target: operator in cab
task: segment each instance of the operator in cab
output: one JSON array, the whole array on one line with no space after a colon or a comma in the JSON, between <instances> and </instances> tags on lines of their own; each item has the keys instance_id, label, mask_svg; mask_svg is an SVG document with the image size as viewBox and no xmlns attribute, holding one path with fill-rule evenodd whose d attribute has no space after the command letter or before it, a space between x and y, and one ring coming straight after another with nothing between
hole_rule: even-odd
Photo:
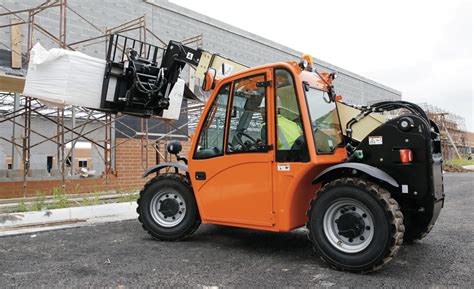
<instances>
[{"instance_id":1,"label":"operator in cab","mask_svg":"<svg viewBox=\"0 0 474 289\"><path fill-rule=\"evenodd\" d=\"M290 150L295 142L299 137L303 135L302 126L293 120L297 117L298 113L294 111L289 107L282 104L282 97L278 96L277 101L277 131L278 139L277 148L280 150ZM261 137L264 143L266 143L266 125L264 122L261 132ZM262 119L266 121L266 112L263 106L260 111L261 111Z\"/></svg>"}]
</instances>

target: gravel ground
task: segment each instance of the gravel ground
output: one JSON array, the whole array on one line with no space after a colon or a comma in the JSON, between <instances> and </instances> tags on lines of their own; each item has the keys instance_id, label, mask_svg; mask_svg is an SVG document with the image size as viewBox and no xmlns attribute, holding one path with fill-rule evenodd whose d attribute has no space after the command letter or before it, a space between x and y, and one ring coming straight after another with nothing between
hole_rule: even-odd
<instances>
[{"instance_id":1,"label":"gravel ground","mask_svg":"<svg viewBox=\"0 0 474 289\"><path fill-rule=\"evenodd\" d=\"M39 233L35 235L28 235L0 238L0 287L98 287L191 286L279 287L283 286L350 287L392 287L453 286L472 287L474 268L474 226L472 209L474 205L474 173L445 174L445 185L447 197L444 210L430 235L417 244L403 247L396 258L382 270L371 274L359 275L332 270L313 252L303 230L286 233L273 233L203 224L190 240L174 243L154 241L142 230L137 221L119 222L72 229Z\"/></svg>"}]
</instances>

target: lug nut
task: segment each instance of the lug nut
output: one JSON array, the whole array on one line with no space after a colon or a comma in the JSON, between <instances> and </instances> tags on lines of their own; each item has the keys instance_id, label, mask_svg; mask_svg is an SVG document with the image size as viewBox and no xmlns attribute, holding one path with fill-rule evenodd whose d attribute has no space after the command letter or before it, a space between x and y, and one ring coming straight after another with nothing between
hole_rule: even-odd
<instances>
[{"instance_id":1,"label":"lug nut","mask_svg":"<svg viewBox=\"0 0 474 289\"><path fill-rule=\"evenodd\" d=\"M181 203L180 201L180 205L183 205L182 201Z\"/></svg>"},{"instance_id":2,"label":"lug nut","mask_svg":"<svg viewBox=\"0 0 474 289\"><path fill-rule=\"evenodd\" d=\"M351 208L353 212L354 211L357 209L354 207Z\"/></svg>"},{"instance_id":3,"label":"lug nut","mask_svg":"<svg viewBox=\"0 0 474 289\"><path fill-rule=\"evenodd\" d=\"M364 236L360 236L360 240L363 240L361 241L365 240L365 237Z\"/></svg>"},{"instance_id":4,"label":"lug nut","mask_svg":"<svg viewBox=\"0 0 474 289\"><path fill-rule=\"evenodd\" d=\"M353 238L349 238L349 242L353 242Z\"/></svg>"},{"instance_id":5,"label":"lug nut","mask_svg":"<svg viewBox=\"0 0 474 289\"><path fill-rule=\"evenodd\" d=\"M170 196L168 194L164 197L168 198Z\"/></svg>"},{"instance_id":6,"label":"lug nut","mask_svg":"<svg viewBox=\"0 0 474 289\"><path fill-rule=\"evenodd\" d=\"M366 230L370 230L371 229L370 226L366 226L365 228Z\"/></svg>"},{"instance_id":7,"label":"lug nut","mask_svg":"<svg viewBox=\"0 0 474 289\"><path fill-rule=\"evenodd\" d=\"M343 210L342 208L340 211L341 214L344 214L345 212L344 208Z\"/></svg>"},{"instance_id":8,"label":"lug nut","mask_svg":"<svg viewBox=\"0 0 474 289\"><path fill-rule=\"evenodd\" d=\"M362 217L365 218L368 216L364 213L363 215L362 213Z\"/></svg>"},{"instance_id":9,"label":"lug nut","mask_svg":"<svg viewBox=\"0 0 474 289\"><path fill-rule=\"evenodd\" d=\"M177 197L177 195L174 195L175 200Z\"/></svg>"}]
</instances>

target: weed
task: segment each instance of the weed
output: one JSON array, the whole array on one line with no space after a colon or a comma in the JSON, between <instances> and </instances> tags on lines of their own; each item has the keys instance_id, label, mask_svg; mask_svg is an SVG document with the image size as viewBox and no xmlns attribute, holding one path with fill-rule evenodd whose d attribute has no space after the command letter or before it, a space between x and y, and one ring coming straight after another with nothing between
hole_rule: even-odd
<instances>
[{"instance_id":1,"label":"weed","mask_svg":"<svg viewBox=\"0 0 474 289\"><path fill-rule=\"evenodd\" d=\"M65 193L64 189L61 187L56 187L52 189L53 193L53 203L47 207L51 209L60 208L65 208L69 206L69 201L67 196Z\"/></svg>"},{"instance_id":2,"label":"weed","mask_svg":"<svg viewBox=\"0 0 474 289\"><path fill-rule=\"evenodd\" d=\"M80 186L81 188L80 184L76 184L76 186L74 188L74 194L78 194L80 191Z\"/></svg>"},{"instance_id":3,"label":"weed","mask_svg":"<svg viewBox=\"0 0 474 289\"><path fill-rule=\"evenodd\" d=\"M45 208L46 208L46 197L44 193L37 192L36 195L35 199L33 201L31 209L34 211L40 211Z\"/></svg>"},{"instance_id":4,"label":"weed","mask_svg":"<svg viewBox=\"0 0 474 289\"><path fill-rule=\"evenodd\" d=\"M81 204L83 206L88 206L97 205L101 203L100 196L101 195L97 192L93 192L95 193L90 193L87 195L89 196L83 197Z\"/></svg>"},{"instance_id":5,"label":"weed","mask_svg":"<svg viewBox=\"0 0 474 289\"><path fill-rule=\"evenodd\" d=\"M460 166L474 165L474 160L460 159L453 159L449 160L446 160L445 163L449 165Z\"/></svg>"},{"instance_id":6,"label":"weed","mask_svg":"<svg viewBox=\"0 0 474 289\"><path fill-rule=\"evenodd\" d=\"M120 198L117 199L117 202L135 202L137 200L138 196L138 194L136 193L130 193L126 194L121 194Z\"/></svg>"},{"instance_id":7,"label":"weed","mask_svg":"<svg viewBox=\"0 0 474 289\"><path fill-rule=\"evenodd\" d=\"M20 200L20 202L19 202L15 211L18 212L25 212L29 211L29 210L24 200Z\"/></svg>"}]
</instances>

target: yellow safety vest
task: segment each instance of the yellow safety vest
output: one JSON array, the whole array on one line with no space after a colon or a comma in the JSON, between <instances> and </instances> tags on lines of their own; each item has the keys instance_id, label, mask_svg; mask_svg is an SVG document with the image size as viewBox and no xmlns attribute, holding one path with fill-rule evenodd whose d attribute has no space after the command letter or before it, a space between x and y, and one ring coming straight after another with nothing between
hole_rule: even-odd
<instances>
[{"instance_id":1,"label":"yellow safety vest","mask_svg":"<svg viewBox=\"0 0 474 289\"><path fill-rule=\"evenodd\" d=\"M296 123L278 114L277 124L278 142L277 146L279 150L290 150L296 139L301 136L303 132L300 126Z\"/></svg>"}]
</instances>

